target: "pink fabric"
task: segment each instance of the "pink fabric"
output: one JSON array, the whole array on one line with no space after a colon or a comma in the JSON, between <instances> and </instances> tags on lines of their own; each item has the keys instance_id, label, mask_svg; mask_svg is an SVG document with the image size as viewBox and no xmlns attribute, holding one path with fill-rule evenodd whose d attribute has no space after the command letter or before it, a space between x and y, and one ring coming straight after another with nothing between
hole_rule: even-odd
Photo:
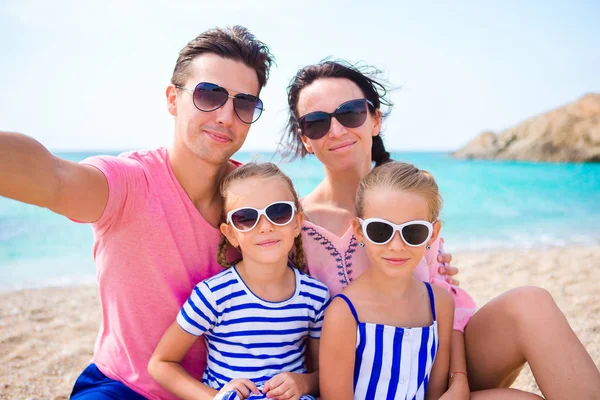
<instances>
[{"instance_id":1,"label":"pink fabric","mask_svg":"<svg viewBox=\"0 0 600 400\"><path fill-rule=\"evenodd\" d=\"M457 286L449 284L445 279L445 277L439 274L439 268L440 264L437 260L437 255L444 252L443 245L443 239L439 239L431 244L431 249L427 251L424 256L425 263L428 265L429 277L429 282L445 289L453 295L455 303L454 329L463 332L472 315L476 312L476 304L473 298L463 289Z\"/></svg>"},{"instance_id":2,"label":"pink fabric","mask_svg":"<svg viewBox=\"0 0 600 400\"><path fill-rule=\"evenodd\" d=\"M305 257L309 272L314 277L328 286L332 296L341 292L344 288L365 271L369 264L367 252L359 246L351 227L340 237L319 226L305 220L302 229L302 238ZM469 294L458 287L448 284L438 272L439 264L437 260L437 255L442 245L439 240L432 245L430 250L426 250L424 257L415 269L414 275L417 279L435 284L449 291L455 299L455 312L454 329L463 332L468 321L477 309L475 303Z\"/></svg>"},{"instance_id":3,"label":"pink fabric","mask_svg":"<svg viewBox=\"0 0 600 400\"><path fill-rule=\"evenodd\" d=\"M147 373L148 361L164 331L174 322L180 308L196 284L222 270L216 259L216 251L220 237L219 231L204 220L178 182L171 169L166 148L161 149L128 153L115 157L104 156L88 158L82 162L94 166L105 174L109 187L109 198L102 217L93 225L94 247L99 292L102 308L102 322L95 346L93 361L104 374L125 384L149 399L176 398L161 387ZM181 363L196 378L201 380L206 361L205 342L198 340Z\"/></svg>"}]
</instances>

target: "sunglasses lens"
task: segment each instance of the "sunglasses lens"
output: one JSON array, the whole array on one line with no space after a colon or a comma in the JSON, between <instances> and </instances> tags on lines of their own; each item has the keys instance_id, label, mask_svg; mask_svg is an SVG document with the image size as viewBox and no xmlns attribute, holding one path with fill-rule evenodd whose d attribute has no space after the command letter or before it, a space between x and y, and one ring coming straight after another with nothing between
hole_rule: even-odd
<instances>
[{"instance_id":1,"label":"sunglasses lens","mask_svg":"<svg viewBox=\"0 0 600 400\"><path fill-rule=\"evenodd\" d=\"M243 231L251 229L255 225L258 218L258 213L256 210L247 208L248 209L241 209L237 211L231 215L231 222L234 226L236 228Z\"/></svg>"},{"instance_id":2,"label":"sunglasses lens","mask_svg":"<svg viewBox=\"0 0 600 400\"><path fill-rule=\"evenodd\" d=\"M234 98L234 105L235 111L238 116L242 122L250 124L256 121L260 116L263 110L263 103L258 97L246 94L237 94Z\"/></svg>"},{"instance_id":3,"label":"sunglasses lens","mask_svg":"<svg viewBox=\"0 0 600 400\"><path fill-rule=\"evenodd\" d=\"M350 128L355 128L360 126L366 121L367 113L366 103L364 99L359 99L347 102L343 104L336 110L335 115L336 119L344 126Z\"/></svg>"},{"instance_id":4,"label":"sunglasses lens","mask_svg":"<svg viewBox=\"0 0 600 400\"><path fill-rule=\"evenodd\" d=\"M275 224L284 225L290 222L293 216L294 211L292 205L285 203L276 203L271 205L265 210L266 214L271 221Z\"/></svg>"},{"instance_id":5,"label":"sunglasses lens","mask_svg":"<svg viewBox=\"0 0 600 400\"><path fill-rule=\"evenodd\" d=\"M195 89L193 98L195 106L200 110L206 112L215 110L222 106L228 100L228 92L223 88L214 84L204 82L198 84Z\"/></svg>"},{"instance_id":6,"label":"sunglasses lens","mask_svg":"<svg viewBox=\"0 0 600 400\"><path fill-rule=\"evenodd\" d=\"M313 112L306 115L300 119L300 129L302 130L302 134L307 137L314 140L322 138L329 130L331 121L330 117L327 113L321 112Z\"/></svg>"},{"instance_id":7,"label":"sunglasses lens","mask_svg":"<svg viewBox=\"0 0 600 400\"><path fill-rule=\"evenodd\" d=\"M376 222L370 222L366 227L366 233L370 240L377 244L381 244L386 242L393 236L394 230L392 226L386 223L382 222L374 221Z\"/></svg>"},{"instance_id":8,"label":"sunglasses lens","mask_svg":"<svg viewBox=\"0 0 600 400\"><path fill-rule=\"evenodd\" d=\"M429 236L430 232L428 227L422 224L412 224L406 226L402 228L402 235L407 244L414 246L419 246L425 243Z\"/></svg>"}]
</instances>

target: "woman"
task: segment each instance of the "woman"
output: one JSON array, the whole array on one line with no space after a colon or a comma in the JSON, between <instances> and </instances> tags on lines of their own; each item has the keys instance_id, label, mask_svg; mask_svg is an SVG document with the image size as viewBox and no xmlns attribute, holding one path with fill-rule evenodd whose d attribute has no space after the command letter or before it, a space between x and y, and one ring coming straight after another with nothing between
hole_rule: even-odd
<instances>
[{"instance_id":1,"label":"woman","mask_svg":"<svg viewBox=\"0 0 600 400\"><path fill-rule=\"evenodd\" d=\"M313 153L325 167L325 178L302 202L307 221L303 229L306 259L312 275L329 286L331 293L336 294L366 268L366 256L351 234L351 222L355 217L354 200L359 181L372 169L372 161L378 166L390 160L380 135L383 116L381 106L391 106L384 86L376 80L377 70L361 70L344 62L327 61L301 69L291 81L288 94L290 114L286 134L288 154L302 157ZM451 373L448 395L462 397L471 390L475 399L540 398L535 395L508 388L517 377L525 362L529 363L542 393L549 399L592 398L600 392L600 373L549 293L543 289L532 287L514 289L506 292L489 302L472 315L470 297L455 286L445 285L455 296L457 312L452 340ZM424 263L420 276L426 281L428 270L430 281L444 286L443 280ZM426 256L431 266L436 261L433 248Z\"/></svg>"}]
</instances>

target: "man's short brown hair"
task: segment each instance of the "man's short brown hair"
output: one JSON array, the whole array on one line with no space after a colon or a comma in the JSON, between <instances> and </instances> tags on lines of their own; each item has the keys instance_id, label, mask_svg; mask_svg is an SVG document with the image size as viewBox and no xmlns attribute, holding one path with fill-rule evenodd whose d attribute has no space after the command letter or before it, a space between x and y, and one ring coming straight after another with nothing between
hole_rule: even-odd
<instances>
[{"instance_id":1,"label":"man's short brown hair","mask_svg":"<svg viewBox=\"0 0 600 400\"><path fill-rule=\"evenodd\" d=\"M196 57L205 53L213 53L228 59L239 61L256 71L259 84L259 91L265 86L268 79L270 67L274 62L274 58L267 45L260 41L245 27L237 25L223 29L216 28L205 31L191 41L180 51L171 80L171 84L184 86L187 77L189 66Z\"/></svg>"}]
</instances>

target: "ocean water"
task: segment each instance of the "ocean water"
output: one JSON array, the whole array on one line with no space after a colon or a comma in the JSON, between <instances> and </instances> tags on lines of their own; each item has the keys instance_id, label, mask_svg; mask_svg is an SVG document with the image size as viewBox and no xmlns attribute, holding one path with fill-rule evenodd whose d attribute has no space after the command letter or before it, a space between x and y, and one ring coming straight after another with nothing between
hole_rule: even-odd
<instances>
[{"instance_id":1,"label":"ocean water","mask_svg":"<svg viewBox=\"0 0 600 400\"><path fill-rule=\"evenodd\" d=\"M445 223L442 231L448 251L455 251L568 246L600 243L600 164L555 164L520 162L475 161L455 160L448 153L435 152L393 153L394 159L410 162L433 173L439 184L444 201L441 219ZM0 291L20 288L62 285L95 281L95 268L92 256L92 234L89 226L72 222L47 210L0 197ZM282 165L283 170L292 178L301 196L308 194L323 177L322 167L314 157ZM251 160L268 161L280 159L269 153L239 153L235 158L245 162ZM78 161L96 153L74 153L56 153L63 158Z\"/></svg>"}]
</instances>

